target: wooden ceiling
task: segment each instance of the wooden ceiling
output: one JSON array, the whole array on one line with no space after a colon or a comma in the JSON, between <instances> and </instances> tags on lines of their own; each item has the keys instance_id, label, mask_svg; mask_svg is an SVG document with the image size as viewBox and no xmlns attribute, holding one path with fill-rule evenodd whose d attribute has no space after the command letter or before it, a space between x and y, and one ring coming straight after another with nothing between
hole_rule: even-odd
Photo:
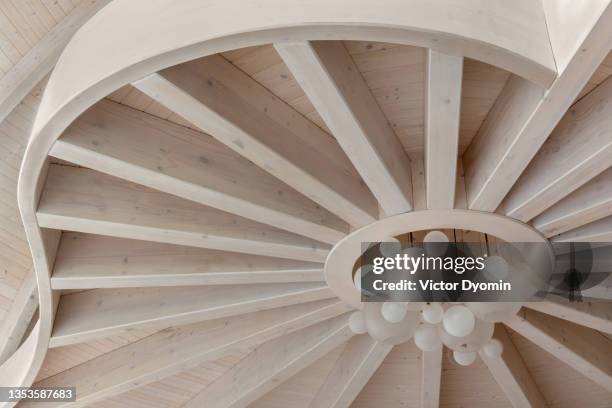
<instances>
[{"instance_id":1,"label":"wooden ceiling","mask_svg":"<svg viewBox=\"0 0 612 408\"><path fill-rule=\"evenodd\" d=\"M346 41L344 44L404 149L418 163L424 144L426 49L385 43ZM18 170L39 100L42 87L37 87L0 126L0 189L0 320L11 311L11 307L31 272L31 261L16 203L16 186ZM612 394L511 329L507 331L549 407L609 407ZM231 349L217 359L93 404L98 407L156 407L181 406L246 358L254 348ZM5 74L50 30L78 5L79 1L0 0L0 73ZM393 349L353 403L354 407L418 407L421 387L421 353L411 341ZM332 137L331 133L272 45L264 45L224 53L222 57L309 119ZM510 72L467 58L463 67L459 153L463 153L475 136L509 78ZM441 407L505 407L511 405L483 362L479 361L471 367L458 367L445 353L443 361L440 401ZM49 351L37 379L41 384L91 360L155 335L155 329L133 331L93 341L54 348ZM289 400L292 407L307 407L346 346L342 345L253 403L255 407L286 407ZM110 95L108 99L171 122L197 130L195 126L128 84ZM612 52L591 78L576 100L583 98L612 76ZM416 164L417 174L423 174L422 164ZM72 164L57 159L58 164Z\"/></svg>"}]
</instances>

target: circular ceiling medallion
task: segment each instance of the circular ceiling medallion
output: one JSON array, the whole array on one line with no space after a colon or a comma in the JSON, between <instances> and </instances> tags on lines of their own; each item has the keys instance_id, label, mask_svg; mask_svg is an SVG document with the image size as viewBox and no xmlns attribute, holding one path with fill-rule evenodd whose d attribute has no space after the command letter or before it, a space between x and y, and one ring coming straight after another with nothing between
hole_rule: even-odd
<instances>
[{"instance_id":1,"label":"circular ceiling medallion","mask_svg":"<svg viewBox=\"0 0 612 408\"><path fill-rule=\"evenodd\" d=\"M554 253L551 245L543 235L528 225L513 219L496 214L477 211L455 210L428 210L405 213L383 219L355 231L336 244L331 251L325 263L325 277L328 284L337 296L352 306L362 308L361 296L353 281L353 267L356 261L362 254L362 243L367 242L380 242L388 238L416 231L435 229L458 229L475 231L494 236L506 242L537 243L545 244L548 249L551 264L554 263Z\"/></svg>"}]
</instances>

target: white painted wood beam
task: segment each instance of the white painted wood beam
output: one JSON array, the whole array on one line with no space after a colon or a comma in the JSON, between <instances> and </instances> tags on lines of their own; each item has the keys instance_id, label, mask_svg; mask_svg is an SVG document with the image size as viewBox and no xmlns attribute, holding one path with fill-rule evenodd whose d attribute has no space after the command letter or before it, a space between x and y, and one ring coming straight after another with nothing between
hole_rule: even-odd
<instances>
[{"instance_id":1,"label":"white painted wood beam","mask_svg":"<svg viewBox=\"0 0 612 408\"><path fill-rule=\"evenodd\" d=\"M435 408L439 407L440 397L440 391L442 371L442 360L444 347L440 347L439 349L422 353L422 370L421 385L420 408Z\"/></svg>"},{"instance_id":2,"label":"white painted wood beam","mask_svg":"<svg viewBox=\"0 0 612 408\"><path fill-rule=\"evenodd\" d=\"M349 407L394 346L373 340L367 333L353 338L349 341L322 385L309 405L312 408L345 408Z\"/></svg>"},{"instance_id":3,"label":"white painted wood beam","mask_svg":"<svg viewBox=\"0 0 612 408\"><path fill-rule=\"evenodd\" d=\"M358 227L368 224L377 218L376 202L336 142L326 133L247 75L220 56L215 55L172 67L133 83L137 88L260 167L354 226Z\"/></svg>"},{"instance_id":4,"label":"white painted wood beam","mask_svg":"<svg viewBox=\"0 0 612 408\"><path fill-rule=\"evenodd\" d=\"M98 289L63 295L60 300L50 341L50 347L56 347L79 343L120 333L136 328L164 328L177 325L232 316L259 310L272 309L299 303L305 303L334 297L333 292L323 283L286 283L288 284L244 285L146 288Z\"/></svg>"},{"instance_id":5,"label":"white painted wood beam","mask_svg":"<svg viewBox=\"0 0 612 408\"><path fill-rule=\"evenodd\" d=\"M509 216L526 222L532 219L573 191L598 175L612 165L612 80L609 79L575 104L567 112L518 180L498 210Z\"/></svg>"},{"instance_id":6,"label":"white painted wood beam","mask_svg":"<svg viewBox=\"0 0 612 408\"><path fill-rule=\"evenodd\" d=\"M463 62L463 58L444 54L430 49L428 53L426 91L425 142L425 166L427 209L454 209L457 174L460 115Z\"/></svg>"},{"instance_id":7,"label":"white painted wood beam","mask_svg":"<svg viewBox=\"0 0 612 408\"><path fill-rule=\"evenodd\" d=\"M510 328L534 343L596 383L608 390L612 391L612 347L612 342L606 337L597 331L562 320L528 309L522 309L517 315L505 322Z\"/></svg>"},{"instance_id":8,"label":"white painted wood beam","mask_svg":"<svg viewBox=\"0 0 612 408\"><path fill-rule=\"evenodd\" d=\"M221 357L230 350L254 347L265 342L332 318L351 310L345 303L331 299L327 300L244 314L236 316L167 329L88 361L37 383L41 387L77 386L78 390L77 403L70 406L84 406L159 380Z\"/></svg>"},{"instance_id":9,"label":"white painted wood beam","mask_svg":"<svg viewBox=\"0 0 612 408\"><path fill-rule=\"evenodd\" d=\"M184 405L187 408L205 407L210 408L216 408L245 407L303 369L329 353L340 345L348 341L354 335L348 327L347 316L340 316L335 318L270 341L261 345L246 357Z\"/></svg>"},{"instance_id":10,"label":"white painted wood beam","mask_svg":"<svg viewBox=\"0 0 612 408\"><path fill-rule=\"evenodd\" d=\"M612 334L612 302L606 301L591 301L587 300L579 302L570 302L561 298L554 297L544 301L527 303L525 306L531 309L565 320L606 333Z\"/></svg>"},{"instance_id":11,"label":"white painted wood beam","mask_svg":"<svg viewBox=\"0 0 612 408\"><path fill-rule=\"evenodd\" d=\"M591 11L599 14L588 20L592 23L580 27L576 26L575 38L579 38L572 55L550 87L545 89L517 76L511 76L474 139L464 154L465 177L469 208L477 210L494 211L499 205L562 117L571 105L588 80L609 52L612 41L612 5L608 3L602 8L593 8Z\"/></svg>"},{"instance_id":12,"label":"white painted wood beam","mask_svg":"<svg viewBox=\"0 0 612 408\"><path fill-rule=\"evenodd\" d=\"M551 238L552 242L573 242L571 241L580 242L612 242L612 215L577 228Z\"/></svg>"},{"instance_id":13,"label":"white painted wood beam","mask_svg":"<svg viewBox=\"0 0 612 408\"><path fill-rule=\"evenodd\" d=\"M501 324L497 324L494 333L494 338L500 341L503 345L504 349L501 357L490 357L480 350L479 355L512 405L514 408L523 408L527 407L536 408L546 408L547 404L527 368L520 354L514 345L506 330Z\"/></svg>"},{"instance_id":14,"label":"white painted wood beam","mask_svg":"<svg viewBox=\"0 0 612 408\"><path fill-rule=\"evenodd\" d=\"M174 124L125 106L104 99L79 117L63 134L50 151L50 155L61 159L231 213L324 242L334 244L345 236L350 229L347 223L217 141L205 134Z\"/></svg>"},{"instance_id":15,"label":"white painted wood beam","mask_svg":"<svg viewBox=\"0 0 612 408\"><path fill-rule=\"evenodd\" d=\"M23 281L19 290L14 298L8 312L3 318L0 327L0 365L2 365L19 347L23 338L38 307L38 295L35 274L32 270L27 275Z\"/></svg>"},{"instance_id":16,"label":"white painted wood beam","mask_svg":"<svg viewBox=\"0 0 612 408\"><path fill-rule=\"evenodd\" d=\"M612 214L612 167L611 167L568 195L560 201L532 220L532 225L546 236L551 237L579 227L608 216ZM612 119L611 121L610 145L612 146ZM612 152L607 153L612 157ZM612 164L612 159L608 159Z\"/></svg>"},{"instance_id":17,"label":"white painted wood beam","mask_svg":"<svg viewBox=\"0 0 612 408\"><path fill-rule=\"evenodd\" d=\"M50 165L48 178L40 201L37 215L39 224L42 227L175 244L220 250L230 249L235 252L318 262L323 262L329 249L328 245L221 211L87 169L66 166Z\"/></svg>"},{"instance_id":18,"label":"white painted wood beam","mask_svg":"<svg viewBox=\"0 0 612 408\"><path fill-rule=\"evenodd\" d=\"M354 62L342 42L330 41L316 42L284 43L275 44L276 49L361 176L378 201L385 214L392 215L412 210L412 188L409 159L406 155L399 140L387 120Z\"/></svg>"},{"instance_id":19,"label":"white painted wood beam","mask_svg":"<svg viewBox=\"0 0 612 408\"><path fill-rule=\"evenodd\" d=\"M325 282L322 264L189 247L79 233L63 233L51 278L52 289L79 289L210 285L224 285L305 282Z\"/></svg>"},{"instance_id":20,"label":"white painted wood beam","mask_svg":"<svg viewBox=\"0 0 612 408\"><path fill-rule=\"evenodd\" d=\"M90 0L82 2L40 39L0 80L0 123L4 120L9 114L53 68L63 50L76 31L97 12L112 0Z\"/></svg>"}]
</instances>

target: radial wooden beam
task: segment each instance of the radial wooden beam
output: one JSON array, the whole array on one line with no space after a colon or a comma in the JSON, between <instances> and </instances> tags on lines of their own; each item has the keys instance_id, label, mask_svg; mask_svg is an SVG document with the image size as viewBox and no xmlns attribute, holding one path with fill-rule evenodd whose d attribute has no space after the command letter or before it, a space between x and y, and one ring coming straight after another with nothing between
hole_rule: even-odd
<instances>
[{"instance_id":1,"label":"radial wooden beam","mask_svg":"<svg viewBox=\"0 0 612 408\"><path fill-rule=\"evenodd\" d=\"M74 386L78 388L77 405L83 406L167 377L221 357L225 353L231 350L249 348L326 320L347 312L350 308L338 300L326 300L257 312L167 329L103 355L37 383L42 388L47 387Z\"/></svg>"},{"instance_id":2,"label":"radial wooden beam","mask_svg":"<svg viewBox=\"0 0 612 408\"><path fill-rule=\"evenodd\" d=\"M35 274L32 270L24 279L19 290L14 298L8 312L3 318L0 327L0 365L2 365L19 347L37 309L38 305L38 300L37 287Z\"/></svg>"},{"instance_id":3,"label":"radial wooden beam","mask_svg":"<svg viewBox=\"0 0 612 408\"><path fill-rule=\"evenodd\" d=\"M336 408L349 407L394 346L373 340L369 335L365 334L353 338L349 341L309 406L313 408Z\"/></svg>"},{"instance_id":4,"label":"radial wooden beam","mask_svg":"<svg viewBox=\"0 0 612 408\"><path fill-rule=\"evenodd\" d=\"M494 333L494 338L500 341L503 345L504 349L501 357L490 357L480 350L479 355L484 362L510 402L516 408L532 407L533 408L544 408L548 405L531 376L520 354L514 345L505 329L501 324L497 324Z\"/></svg>"},{"instance_id":5,"label":"radial wooden beam","mask_svg":"<svg viewBox=\"0 0 612 408\"><path fill-rule=\"evenodd\" d=\"M290 283L288 284L211 286L155 288L98 289L65 295L60 299L49 347L56 347L83 342L120 333L136 328L163 328L176 325L221 318L250 312L256 310L264 310L324 299L333 298L333 292L323 283Z\"/></svg>"},{"instance_id":6,"label":"radial wooden beam","mask_svg":"<svg viewBox=\"0 0 612 408\"><path fill-rule=\"evenodd\" d=\"M572 54L561 68L558 76L550 87L546 90L517 76L511 76L473 141L464 154L465 177L469 209L492 211L496 209L575 99L593 73L609 52L612 39L612 6L608 2L603 9L594 6L589 14L598 14L583 25L576 23L572 35L577 41L572 40ZM557 17L551 14L549 24Z\"/></svg>"},{"instance_id":7,"label":"radial wooden beam","mask_svg":"<svg viewBox=\"0 0 612 408\"><path fill-rule=\"evenodd\" d=\"M134 83L137 88L211 135L238 153L354 226L363 226L377 219L377 204L335 141L327 134L251 78L220 56L216 55L172 67Z\"/></svg>"},{"instance_id":8,"label":"radial wooden beam","mask_svg":"<svg viewBox=\"0 0 612 408\"><path fill-rule=\"evenodd\" d=\"M576 190L541 214L532 221L532 225L548 237L556 235L579 227L607 216L612 215L612 167L611 167ZM612 149L612 130L610 136L610 145ZM612 163L612 159L605 158L606 160ZM610 120L610 125L612 129L612 120ZM612 150L609 155L612 156Z\"/></svg>"},{"instance_id":9,"label":"radial wooden beam","mask_svg":"<svg viewBox=\"0 0 612 408\"><path fill-rule=\"evenodd\" d=\"M275 47L292 73L352 162L355 167L378 201L385 214L392 215L412 210L412 189L409 158L405 155L401 144L380 108L354 62L342 42L330 41L321 42L279 43Z\"/></svg>"},{"instance_id":10,"label":"radial wooden beam","mask_svg":"<svg viewBox=\"0 0 612 408\"><path fill-rule=\"evenodd\" d=\"M221 250L231 249L235 252L319 262L325 261L329 246L306 238L170 195L162 193L87 169L64 166L51 165L45 187L40 202L37 215L39 224L42 227L136 239Z\"/></svg>"},{"instance_id":11,"label":"radial wooden beam","mask_svg":"<svg viewBox=\"0 0 612 408\"><path fill-rule=\"evenodd\" d=\"M529 221L574 190L587 182L612 165L612 79L609 79L574 105L559 123L512 189L500 207L500 211L511 217L524 221Z\"/></svg>"},{"instance_id":12,"label":"radial wooden beam","mask_svg":"<svg viewBox=\"0 0 612 408\"><path fill-rule=\"evenodd\" d=\"M455 202L455 191L457 176L457 163L458 151L463 59L462 57L452 56L428 50L425 131L425 166L427 209L453 209Z\"/></svg>"},{"instance_id":13,"label":"radial wooden beam","mask_svg":"<svg viewBox=\"0 0 612 408\"><path fill-rule=\"evenodd\" d=\"M342 220L209 136L104 99L78 118L64 133L50 151L50 155L77 164L253 220L325 242L333 244L348 234L349 226Z\"/></svg>"},{"instance_id":14,"label":"radial wooden beam","mask_svg":"<svg viewBox=\"0 0 612 408\"><path fill-rule=\"evenodd\" d=\"M78 233L63 233L56 258L51 283L53 289L83 289L106 288L217 285L305 282L324 282L323 265L315 263L188 247Z\"/></svg>"},{"instance_id":15,"label":"radial wooden beam","mask_svg":"<svg viewBox=\"0 0 612 408\"><path fill-rule=\"evenodd\" d=\"M606 301L593 301L571 302L561 298L555 297L544 301L527 303L525 306L531 309L565 320L606 333L612 334L612 302Z\"/></svg>"},{"instance_id":16,"label":"radial wooden beam","mask_svg":"<svg viewBox=\"0 0 612 408\"><path fill-rule=\"evenodd\" d=\"M601 219L551 238L555 242L612 242L612 216L608 216L608 217Z\"/></svg>"},{"instance_id":17,"label":"radial wooden beam","mask_svg":"<svg viewBox=\"0 0 612 408\"><path fill-rule=\"evenodd\" d=\"M350 339L353 334L348 327L346 315L335 318L270 341L258 347L245 358L184 405L187 408L203 407L216 408L245 407L303 369L316 361Z\"/></svg>"},{"instance_id":18,"label":"radial wooden beam","mask_svg":"<svg viewBox=\"0 0 612 408\"><path fill-rule=\"evenodd\" d=\"M420 408L434 408L439 407L440 397L440 392L442 369L442 365L443 347L440 347L439 349L422 353L422 368L421 387Z\"/></svg>"},{"instance_id":19,"label":"radial wooden beam","mask_svg":"<svg viewBox=\"0 0 612 408\"><path fill-rule=\"evenodd\" d=\"M612 341L597 331L527 309L523 309L517 315L505 322L512 329L548 352L588 378L610 391L612 391L612 347Z\"/></svg>"}]
</instances>

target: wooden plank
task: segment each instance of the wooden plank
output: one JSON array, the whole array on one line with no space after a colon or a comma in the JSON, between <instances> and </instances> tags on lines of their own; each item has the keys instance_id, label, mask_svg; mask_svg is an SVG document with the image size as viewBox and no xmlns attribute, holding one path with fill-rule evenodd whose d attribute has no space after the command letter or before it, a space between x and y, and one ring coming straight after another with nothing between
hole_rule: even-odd
<instances>
[{"instance_id":1,"label":"wooden plank","mask_svg":"<svg viewBox=\"0 0 612 408\"><path fill-rule=\"evenodd\" d=\"M367 334L353 337L350 341L349 341L309 406L315 408L334 408L349 407L394 346L376 341Z\"/></svg>"},{"instance_id":2,"label":"wooden plank","mask_svg":"<svg viewBox=\"0 0 612 408\"><path fill-rule=\"evenodd\" d=\"M500 211L511 217L527 222L612 165L612 79L610 79L578 102L567 112L518 180L500 207Z\"/></svg>"},{"instance_id":3,"label":"wooden plank","mask_svg":"<svg viewBox=\"0 0 612 408\"><path fill-rule=\"evenodd\" d=\"M612 341L596 331L528 309L522 309L517 315L505 322L510 328L534 343L596 383L612 392L612 361L610 357L612 353Z\"/></svg>"},{"instance_id":4,"label":"wooden plank","mask_svg":"<svg viewBox=\"0 0 612 408\"><path fill-rule=\"evenodd\" d=\"M316 283L288 283L284 284L211 286L196 287L98 289L61 296L50 341L50 347L56 347L83 342L125 332L135 328L164 328L176 325L221 318L260 310L264 310L335 297L326 284Z\"/></svg>"},{"instance_id":5,"label":"wooden plank","mask_svg":"<svg viewBox=\"0 0 612 408\"><path fill-rule=\"evenodd\" d=\"M89 233L221 250L231 249L235 252L319 262L324 261L328 251L327 245L186 200L137 185L87 169L66 166L50 165L48 178L41 198L37 214L39 225L43 227Z\"/></svg>"},{"instance_id":6,"label":"wooden plank","mask_svg":"<svg viewBox=\"0 0 612 408\"><path fill-rule=\"evenodd\" d=\"M563 298L551 297L544 301L526 303L525 307L583 326L591 328L607 334L612 334L612 302L606 301L591 301L587 300L579 302L570 302Z\"/></svg>"},{"instance_id":7,"label":"wooden plank","mask_svg":"<svg viewBox=\"0 0 612 408\"><path fill-rule=\"evenodd\" d=\"M375 201L336 142L323 131L219 55L201 59L167 69L136 82L134 86L215 138L295 189L354 226L362 226L377 219L377 210Z\"/></svg>"},{"instance_id":8,"label":"wooden plank","mask_svg":"<svg viewBox=\"0 0 612 408\"><path fill-rule=\"evenodd\" d=\"M453 209L455 202L455 190L457 175L457 158L458 154L461 96L463 73L463 58L444 54L429 49L428 53L427 74L425 136L425 166L427 205L427 209Z\"/></svg>"},{"instance_id":9,"label":"wooden plank","mask_svg":"<svg viewBox=\"0 0 612 408\"><path fill-rule=\"evenodd\" d=\"M572 57L547 90L517 76L511 76L473 141L464 154L464 162L469 209L492 211L496 209L580 92L590 77L609 52L612 41L612 5L608 4L594 24L581 29L580 43Z\"/></svg>"},{"instance_id":10,"label":"wooden plank","mask_svg":"<svg viewBox=\"0 0 612 408\"><path fill-rule=\"evenodd\" d=\"M546 408L547 404L527 368L520 354L512 342L506 330L500 323L495 326L494 338L500 341L504 348L501 357L489 357L483 351L479 351L479 355L501 388L508 399L515 408L532 407Z\"/></svg>"},{"instance_id":11,"label":"wooden plank","mask_svg":"<svg viewBox=\"0 0 612 408\"><path fill-rule=\"evenodd\" d=\"M49 155L83 166L219 209L321 241L333 244L343 238L348 232L348 225L334 215L207 135L158 119L147 114L110 101L101 101L83 115L67 129L51 150Z\"/></svg>"},{"instance_id":12,"label":"wooden plank","mask_svg":"<svg viewBox=\"0 0 612 408\"><path fill-rule=\"evenodd\" d=\"M2 324L0 327L0 365L6 361L17 349L20 345L23 338L38 307L38 301L36 281L34 272L30 272L23 281L19 290L14 298L6 316L2 320Z\"/></svg>"},{"instance_id":13,"label":"wooden plank","mask_svg":"<svg viewBox=\"0 0 612 408\"><path fill-rule=\"evenodd\" d=\"M324 282L323 265L315 263L180 246L78 233L63 233L50 282L53 289L78 289L209 285L225 285L271 283L312 282Z\"/></svg>"},{"instance_id":14,"label":"wooden plank","mask_svg":"<svg viewBox=\"0 0 612 408\"><path fill-rule=\"evenodd\" d=\"M348 327L347 316L340 316L335 318L270 341L261 345L240 362L184 405L187 408L203 407L214 408L245 407L303 369L316 361L350 339L354 335Z\"/></svg>"},{"instance_id":15,"label":"wooden plank","mask_svg":"<svg viewBox=\"0 0 612 408\"><path fill-rule=\"evenodd\" d=\"M421 387L420 408L434 408L439 407L440 401L440 392L442 372L442 360L444 347L440 347L439 349L422 353L422 368Z\"/></svg>"},{"instance_id":16,"label":"wooden plank","mask_svg":"<svg viewBox=\"0 0 612 408\"><path fill-rule=\"evenodd\" d=\"M62 51L72 36L87 20L103 7L111 0L92 0L90 1L83 1L55 26L39 41L35 41L34 45L16 65L5 75L0 80L0 123L16 107L31 90L39 82L51 71Z\"/></svg>"},{"instance_id":17,"label":"wooden plank","mask_svg":"<svg viewBox=\"0 0 612 408\"><path fill-rule=\"evenodd\" d=\"M376 198L387 216L413 210L409 160L403 150L402 146L360 73L355 63L341 42L323 41L321 42L283 43L275 44L276 49L355 167Z\"/></svg>"},{"instance_id":18,"label":"wooden plank","mask_svg":"<svg viewBox=\"0 0 612 408\"><path fill-rule=\"evenodd\" d=\"M608 216L612 214L612 166L576 190L532 220L532 225L546 236L551 237L579 227Z\"/></svg>"},{"instance_id":19,"label":"wooden plank","mask_svg":"<svg viewBox=\"0 0 612 408\"><path fill-rule=\"evenodd\" d=\"M105 354L37 383L41 387L75 386L79 389L77 403L71 406L83 406L161 379L197 366L205 362L216 359L231 350L254 347L264 342L326 320L347 312L351 308L336 299L315 302L256 312L184 326L175 327L161 331L145 338Z\"/></svg>"},{"instance_id":20,"label":"wooden plank","mask_svg":"<svg viewBox=\"0 0 612 408\"><path fill-rule=\"evenodd\" d=\"M553 237L550 239L554 242L570 242L574 241L579 242L612 242L612 216L608 216L608 217L598 220L575 229Z\"/></svg>"}]
</instances>

